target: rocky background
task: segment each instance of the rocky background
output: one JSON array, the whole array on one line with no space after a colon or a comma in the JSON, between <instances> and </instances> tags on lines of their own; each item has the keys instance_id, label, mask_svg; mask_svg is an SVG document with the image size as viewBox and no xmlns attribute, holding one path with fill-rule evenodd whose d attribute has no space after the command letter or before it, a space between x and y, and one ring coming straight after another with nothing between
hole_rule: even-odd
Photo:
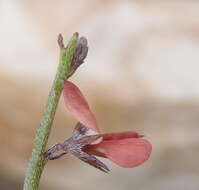
<instances>
[{"instance_id":1,"label":"rocky background","mask_svg":"<svg viewBox=\"0 0 199 190\"><path fill-rule=\"evenodd\" d=\"M169 190L197 190L199 186L199 166L198 162L199 154L199 21L199 0L175 0L171 1L155 0L126 0L122 1L112 0L80 0L76 1L3 0L0 3L0 158L0 188L5 190L22 189L24 175L33 144L34 135L42 114L57 66L59 57L59 51L56 41L57 36L61 31L66 41L75 30L89 39L89 53L85 63L71 79L79 86L87 97L92 108L96 115L103 132L135 130L145 135L153 145L153 151L149 160L141 166L133 169L124 169L106 160L103 161L113 170L110 174L105 174L83 163L71 156L66 156L58 160L49 162L46 167L42 177L40 189L75 190ZM49 146L64 139L69 136L76 122L66 110L61 99L49 142Z\"/></svg>"}]
</instances>

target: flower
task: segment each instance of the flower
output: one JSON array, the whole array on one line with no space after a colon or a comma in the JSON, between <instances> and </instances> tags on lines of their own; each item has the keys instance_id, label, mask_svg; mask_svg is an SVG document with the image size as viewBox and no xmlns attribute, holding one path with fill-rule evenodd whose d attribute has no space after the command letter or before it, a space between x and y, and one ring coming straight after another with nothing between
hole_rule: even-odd
<instances>
[{"instance_id":1,"label":"flower","mask_svg":"<svg viewBox=\"0 0 199 190\"><path fill-rule=\"evenodd\" d=\"M94 139L97 140L82 147L82 151L87 153L90 155L94 155L101 156L107 158L111 160L115 163L123 167L132 168L138 166L148 160L152 150L152 145L147 140L143 139L143 135L139 135L137 132L131 131L116 133L112 133L100 134L99 128L98 128L96 119L94 115L91 111L87 102L80 90L76 85L69 81L65 81L64 84L63 96L64 98L65 104L71 114L81 123L82 127L86 127L88 131L86 132L87 136L92 135L99 135L100 138ZM92 165L94 164L88 163Z\"/></svg>"}]
</instances>

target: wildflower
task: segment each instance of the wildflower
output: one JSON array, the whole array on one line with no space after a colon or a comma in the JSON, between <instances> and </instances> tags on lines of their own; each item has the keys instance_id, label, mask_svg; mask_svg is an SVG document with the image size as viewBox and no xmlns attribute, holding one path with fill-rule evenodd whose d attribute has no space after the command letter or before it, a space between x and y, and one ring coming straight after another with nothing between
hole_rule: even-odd
<instances>
[{"instance_id":1,"label":"wildflower","mask_svg":"<svg viewBox=\"0 0 199 190\"><path fill-rule=\"evenodd\" d=\"M131 131L116 133L109 133L101 134L97 125L96 119L93 113L92 113L86 100L81 92L78 87L69 81L65 81L63 95L66 106L71 114L79 121L77 124L71 137L62 143L59 143L50 148L46 153L46 158L50 160L56 159L69 152L85 162L105 172L110 171L107 166L95 157L94 155L99 156L110 159L115 163L123 167L128 168L132 168L138 166L143 163L149 158L152 148L151 144L147 140L143 139L143 135L139 135L137 132ZM53 154L61 150L65 152L58 155Z\"/></svg>"}]
</instances>

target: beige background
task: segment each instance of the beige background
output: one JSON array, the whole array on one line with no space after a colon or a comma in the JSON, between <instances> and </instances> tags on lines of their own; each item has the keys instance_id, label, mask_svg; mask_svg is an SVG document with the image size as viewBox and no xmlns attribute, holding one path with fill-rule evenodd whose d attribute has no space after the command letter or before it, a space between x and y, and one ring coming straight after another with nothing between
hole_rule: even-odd
<instances>
[{"instance_id":1,"label":"beige background","mask_svg":"<svg viewBox=\"0 0 199 190\"><path fill-rule=\"evenodd\" d=\"M199 60L199 0L170 0L166 1L156 0L126 0L122 1L108 0L51 1L47 0L0 0L0 151L0 189L22 189L24 174L33 144L35 130L40 121L49 90L58 64L59 52L56 42L57 35L61 32L67 41L75 30L89 39L89 53L85 63L71 79L82 89L95 113L103 132L135 130L145 135L148 140L153 144L153 151L149 160L141 166L133 169L124 169L106 160L102 160L111 168L112 172L107 175L85 164L69 155L57 160L48 163L42 176L40 189L95 190L197 190L199 186L199 166L198 162L199 154ZM67 112L61 99L49 142L49 146L68 137L76 121Z\"/></svg>"}]
</instances>

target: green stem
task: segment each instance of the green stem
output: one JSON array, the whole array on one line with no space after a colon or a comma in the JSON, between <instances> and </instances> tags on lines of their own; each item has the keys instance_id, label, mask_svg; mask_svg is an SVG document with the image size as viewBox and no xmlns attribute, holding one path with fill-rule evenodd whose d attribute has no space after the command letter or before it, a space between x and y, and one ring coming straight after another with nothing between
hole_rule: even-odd
<instances>
[{"instance_id":1,"label":"green stem","mask_svg":"<svg viewBox=\"0 0 199 190\"><path fill-rule=\"evenodd\" d=\"M63 48L62 44L58 41L59 44L61 48L60 55L60 61L56 75L52 86L44 112L42 120L36 132L36 135L35 142L31 157L26 174L24 184L23 190L37 190L39 185L40 178L46 162L44 156L44 152L45 152L48 139L51 129L56 111L57 106L60 98L61 93L63 89L63 84L64 80L66 80L69 73L69 69L75 50L77 46L78 36L76 32L72 37L67 46L67 48ZM61 36L59 36L59 40L60 40ZM62 38L61 41L62 43Z\"/></svg>"}]
</instances>

